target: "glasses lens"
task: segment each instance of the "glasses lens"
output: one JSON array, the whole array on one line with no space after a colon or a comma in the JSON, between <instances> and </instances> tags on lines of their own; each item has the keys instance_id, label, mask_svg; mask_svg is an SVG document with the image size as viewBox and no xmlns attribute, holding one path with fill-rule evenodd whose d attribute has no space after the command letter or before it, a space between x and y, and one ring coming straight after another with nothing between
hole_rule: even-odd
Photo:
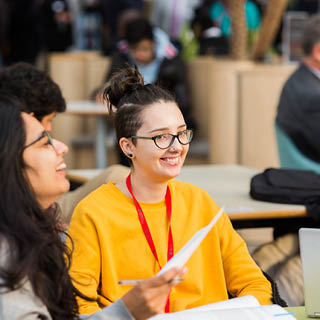
<instances>
[{"instance_id":1,"label":"glasses lens","mask_svg":"<svg viewBox=\"0 0 320 320\"><path fill-rule=\"evenodd\" d=\"M157 146L162 149L168 148L171 143L171 141L175 138L172 135L168 134L163 134L156 137L155 136L155 140L154 140Z\"/></svg>"},{"instance_id":2,"label":"glasses lens","mask_svg":"<svg viewBox=\"0 0 320 320\"><path fill-rule=\"evenodd\" d=\"M189 144L191 142L193 133L192 130L185 130L181 132L178 135L179 142L182 144Z\"/></svg>"}]
</instances>

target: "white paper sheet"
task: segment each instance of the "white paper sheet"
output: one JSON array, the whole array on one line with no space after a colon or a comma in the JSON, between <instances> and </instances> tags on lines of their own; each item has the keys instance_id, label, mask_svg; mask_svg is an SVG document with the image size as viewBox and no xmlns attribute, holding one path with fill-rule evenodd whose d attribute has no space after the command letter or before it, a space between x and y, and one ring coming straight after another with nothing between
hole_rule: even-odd
<instances>
[{"instance_id":1,"label":"white paper sheet","mask_svg":"<svg viewBox=\"0 0 320 320\"><path fill-rule=\"evenodd\" d=\"M223 206L219 211L218 213L211 221L208 225L204 227L194 234L194 236L173 256L171 260L167 262L164 266L158 273L158 275L160 275L172 268L175 267L179 267L179 268L183 267L185 263L186 263L193 253L195 251L202 241L218 220L222 214L224 210Z\"/></svg>"},{"instance_id":2,"label":"white paper sheet","mask_svg":"<svg viewBox=\"0 0 320 320\"><path fill-rule=\"evenodd\" d=\"M260 306L259 302L258 301L254 296L250 295L246 295L246 296L239 297L215 303L209 304L202 306L178 312L181 313L188 312L186 313L195 312L216 310L227 309L236 309L246 307L256 307Z\"/></svg>"},{"instance_id":3,"label":"white paper sheet","mask_svg":"<svg viewBox=\"0 0 320 320\"><path fill-rule=\"evenodd\" d=\"M232 320L236 319L239 320L289 320L294 320L295 318L283 308L277 305L259 306L259 302L257 306L251 306L252 301L251 298L256 299L252 297L248 300L242 300L242 297L225 301L218 303L174 313L162 314L150 318L150 320L191 320Z\"/></svg>"}]
</instances>

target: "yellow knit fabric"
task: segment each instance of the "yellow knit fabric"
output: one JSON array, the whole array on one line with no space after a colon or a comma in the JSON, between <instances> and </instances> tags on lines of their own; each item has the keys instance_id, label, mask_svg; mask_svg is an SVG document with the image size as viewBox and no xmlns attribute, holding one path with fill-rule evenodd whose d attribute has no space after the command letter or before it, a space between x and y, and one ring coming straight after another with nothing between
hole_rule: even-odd
<instances>
[{"instance_id":1,"label":"yellow knit fabric","mask_svg":"<svg viewBox=\"0 0 320 320\"><path fill-rule=\"evenodd\" d=\"M70 273L75 285L87 296L98 299L98 303L78 299L80 313L90 314L122 297L132 286L117 285L119 279L142 279L152 277L158 272L159 268L144 236L132 199L123 194L114 184L109 183L98 188L79 203L72 218L69 231L74 243L74 250ZM188 271L183 281L172 290L170 297L170 312L182 310L228 299L228 292L233 296L242 296L250 294L256 297L261 304L270 304L272 295L271 286L250 256L244 242L234 230L227 215L223 214L196 251L186 264ZM193 185L173 180L169 182L172 199L172 229L175 253L200 229L209 223L218 212L219 208L205 191ZM161 265L166 263L168 239L168 226L165 201L158 203L140 203L144 213L153 238Z\"/></svg>"}]
</instances>

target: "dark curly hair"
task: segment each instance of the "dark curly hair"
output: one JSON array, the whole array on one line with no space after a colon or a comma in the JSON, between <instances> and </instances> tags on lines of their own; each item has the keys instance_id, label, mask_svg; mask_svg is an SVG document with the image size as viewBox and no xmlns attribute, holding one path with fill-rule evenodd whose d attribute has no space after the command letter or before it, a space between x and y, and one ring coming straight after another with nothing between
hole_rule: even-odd
<instances>
[{"instance_id":1,"label":"dark curly hair","mask_svg":"<svg viewBox=\"0 0 320 320\"><path fill-rule=\"evenodd\" d=\"M0 73L0 89L16 97L23 102L21 111L28 113L33 113L38 120L41 121L43 117L54 112L64 112L66 109L66 103L59 87L47 74L39 70L35 67L29 64L22 62L20 62L3 69Z\"/></svg>"},{"instance_id":2,"label":"dark curly hair","mask_svg":"<svg viewBox=\"0 0 320 320\"><path fill-rule=\"evenodd\" d=\"M23 154L26 137L25 127L20 110L25 108L17 99L0 92L0 221L0 246L1 252L8 251L5 263L0 265L0 286L1 292L10 291L21 288L25 278L29 280L35 293L47 308L53 319L58 320L69 320L78 318L78 307L75 296L85 297L73 285L68 273L71 253L62 240L60 226L57 209L53 206L44 212L35 198L31 187L25 175L25 164L23 158Z\"/></svg>"}]
</instances>

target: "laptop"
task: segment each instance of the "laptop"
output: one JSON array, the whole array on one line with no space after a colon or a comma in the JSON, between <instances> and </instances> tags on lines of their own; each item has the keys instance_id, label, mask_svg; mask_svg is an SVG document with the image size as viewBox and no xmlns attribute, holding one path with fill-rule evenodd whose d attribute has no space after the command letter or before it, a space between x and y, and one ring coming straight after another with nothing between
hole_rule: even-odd
<instances>
[{"instance_id":1,"label":"laptop","mask_svg":"<svg viewBox=\"0 0 320 320\"><path fill-rule=\"evenodd\" d=\"M308 317L320 317L320 229L306 228L301 228L299 231L300 251L302 263L302 270L304 283L304 287L305 307Z\"/></svg>"}]
</instances>

